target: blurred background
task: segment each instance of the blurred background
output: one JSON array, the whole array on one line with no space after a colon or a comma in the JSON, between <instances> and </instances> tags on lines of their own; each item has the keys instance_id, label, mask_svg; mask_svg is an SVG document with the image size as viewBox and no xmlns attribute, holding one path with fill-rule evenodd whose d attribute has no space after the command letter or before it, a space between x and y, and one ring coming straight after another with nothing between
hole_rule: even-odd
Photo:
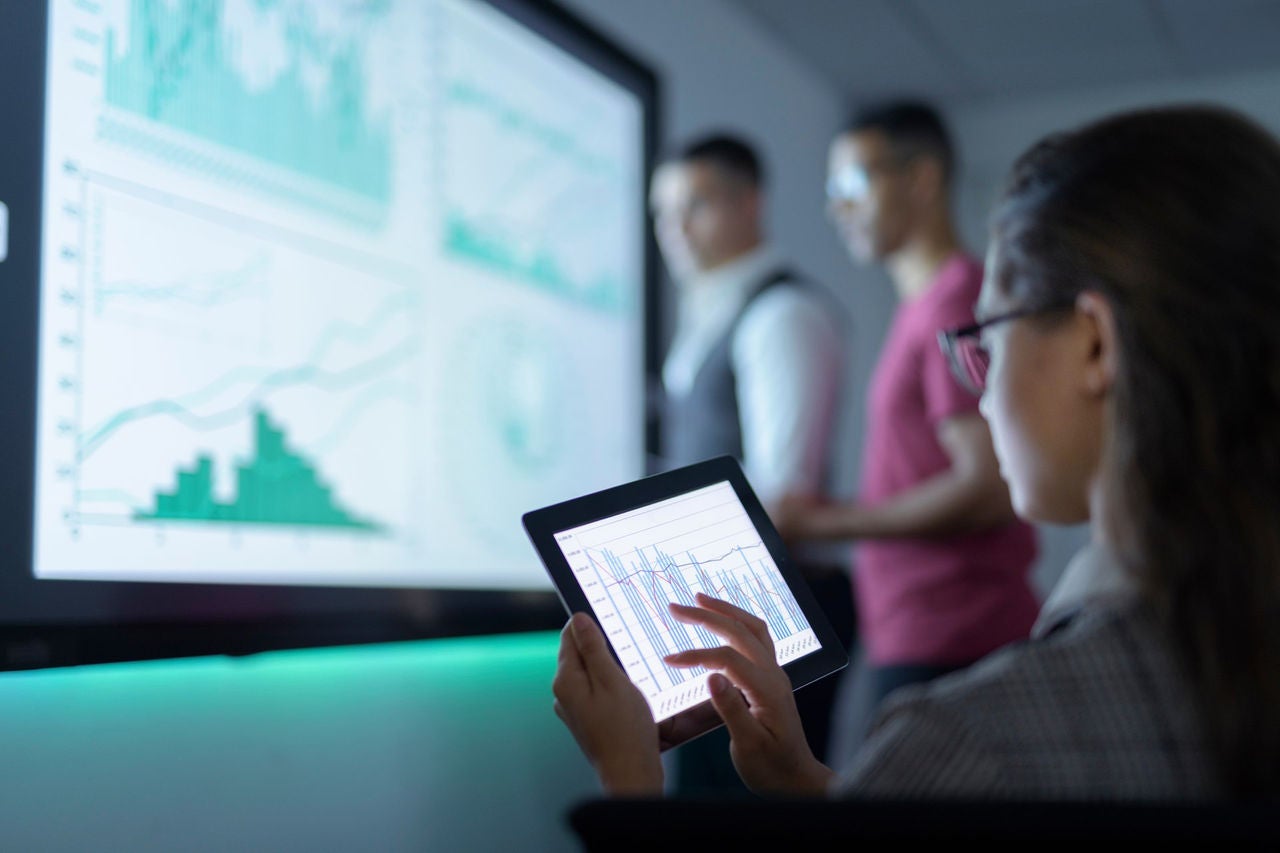
<instances>
[{"instance_id":1,"label":"blurred background","mask_svg":"<svg viewBox=\"0 0 1280 853\"><path fill-rule=\"evenodd\" d=\"M570 805L597 793L594 774L550 709L557 634L540 630L340 648L282 651L241 659L205 657L0 673L0 848L8 850L573 850L577 845L563 818ZM1012 159L1040 136L1122 108L1199 100L1235 106L1280 132L1280 3L1270 0L562 0L559 8L602 33L651 69L658 80L657 123L659 149L713 129L737 131L757 144L770 169L768 227L776 242L847 305L853 320L848 405L840 423L838 489L851 494L858 478L865 386L895 306L885 273L851 263L824 213L827 147L854 107L887 97L916 96L936 103L952 128L958 151L956 214L966 247L983 255L986 212ZM1081 528L1043 528L1034 581L1045 592L1085 535ZM672 337L672 299L666 298L656 332L664 345ZM11 13L27 0L0 0L0 10ZM659 265L661 288L671 287Z\"/></svg>"}]
</instances>

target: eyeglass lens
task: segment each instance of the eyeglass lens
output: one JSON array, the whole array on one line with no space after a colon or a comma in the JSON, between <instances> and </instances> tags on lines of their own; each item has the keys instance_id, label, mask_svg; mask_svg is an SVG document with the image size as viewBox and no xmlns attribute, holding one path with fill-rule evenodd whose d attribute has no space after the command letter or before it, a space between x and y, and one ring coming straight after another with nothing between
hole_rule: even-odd
<instances>
[{"instance_id":1,"label":"eyeglass lens","mask_svg":"<svg viewBox=\"0 0 1280 853\"><path fill-rule=\"evenodd\" d=\"M975 338L966 337L956 340L956 354L959 365L972 391L980 392L985 389L987 371L990 361L990 354Z\"/></svg>"},{"instance_id":2,"label":"eyeglass lens","mask_svg":"<svg viewBox=\"0 0 1280 853\"><path fill-rule=\"evenodd\" d=\"M868 192L869 184L866 172L859 168L853 167L846 167L831 176L827 183L826 190L828 199L833 202L848 200L855 201L865 198Z\"/></svg>"}]
</instances>

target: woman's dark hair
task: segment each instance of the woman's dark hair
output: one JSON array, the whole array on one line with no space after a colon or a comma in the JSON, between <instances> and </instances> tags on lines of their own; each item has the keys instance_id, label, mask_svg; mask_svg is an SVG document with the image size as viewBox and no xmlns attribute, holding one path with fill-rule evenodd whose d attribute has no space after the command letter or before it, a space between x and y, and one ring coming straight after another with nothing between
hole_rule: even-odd
<instances>
[{"instance_id":1,"label":"woman's dark hair","mask_svg":"<svg viewBox=\"0 0 1280 853\"><path fill-rule=\"evenodd\" d=\"M992 218L992 238L997 242L995 285L1023 304L1055 304L1086 290L1100 293L1113 309L1120 344L1103 518L1098 519L1122 564L1155 604L1194 688L1207 739L1228 790L1240 795L1280 792L1280 142L1241 114L1208 105L1128 112L1040 142L1018 161Z\"/></svg>"}]
</instances>

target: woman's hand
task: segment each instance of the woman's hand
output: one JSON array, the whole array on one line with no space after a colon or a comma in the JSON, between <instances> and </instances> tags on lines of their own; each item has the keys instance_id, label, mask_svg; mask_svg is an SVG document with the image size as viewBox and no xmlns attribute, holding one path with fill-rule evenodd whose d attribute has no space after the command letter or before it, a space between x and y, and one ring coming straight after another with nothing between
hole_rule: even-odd
<instances>
[{"instance_id":1,"label":"woman's hand","mask_svg":"<svg viewBox=\"0 0 1280 853\"><path fill-rule=\"evenodd\" d=\"M702 626L722 637L729 646L676 653L664 659L673 666L689 667L700 666L717 671L708 676L712 704L724 720L731 737L730 753L740 776L751 790L762 793L823 796L834 772L817 760L807 744L788 676L777 662L772 639L763 620L728 603L698 592L695 608L672 603L669 609L679 621Z\"/></svg>"},{"instance_id":2,"label":"woman's hand","mask_svg":"<svg viewBox=\"0 0 1280 853\"><path fill-rule=\"evenodd\" d=\"M659 748L659 734L647 701L619 666L607 648L606 639L595 621L584 613L575 613L562 631L557 671L552 684L555 700L554 711L567 726L596 771L606 791L616 795L655 795L662 793L663 773Z\"/></svg>"}]
</instances>

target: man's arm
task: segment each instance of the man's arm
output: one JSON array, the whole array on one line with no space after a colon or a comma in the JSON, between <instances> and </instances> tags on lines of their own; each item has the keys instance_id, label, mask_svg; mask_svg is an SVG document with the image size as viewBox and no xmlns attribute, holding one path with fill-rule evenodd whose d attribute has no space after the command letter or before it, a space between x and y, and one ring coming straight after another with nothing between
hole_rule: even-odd
<instances>
[{"instance_id":1,"label":"man's arm","mask_svg":"<svg viewBox=\"0 0 1280 853\"><path fill-rule=\"evenodd\" d=\"M1015 519L1006 484L1001 479L987 424L978 414L967 414L943 419L937 427L938 441L950 459L950 468L876 506L850 504L823 504L793 496L776 505L772 514L785 538L823 540L937 537L983 530Z\"/></svg>"},{"instance_id":2,"label":"man's arm","mask_svg":"<svg viewBox=\"0 0 1280 853\"><path fill-rule=\"evenodd\" d=\"M777 288L759 297L744 314L734 339L732 352L743 444L744 467L750 482L766 503L788 492L814 493L822 484L822 472L827 461L840 399L845 356L840 332L818 301L791 288Z\"/></svg>"}]
</instances>

